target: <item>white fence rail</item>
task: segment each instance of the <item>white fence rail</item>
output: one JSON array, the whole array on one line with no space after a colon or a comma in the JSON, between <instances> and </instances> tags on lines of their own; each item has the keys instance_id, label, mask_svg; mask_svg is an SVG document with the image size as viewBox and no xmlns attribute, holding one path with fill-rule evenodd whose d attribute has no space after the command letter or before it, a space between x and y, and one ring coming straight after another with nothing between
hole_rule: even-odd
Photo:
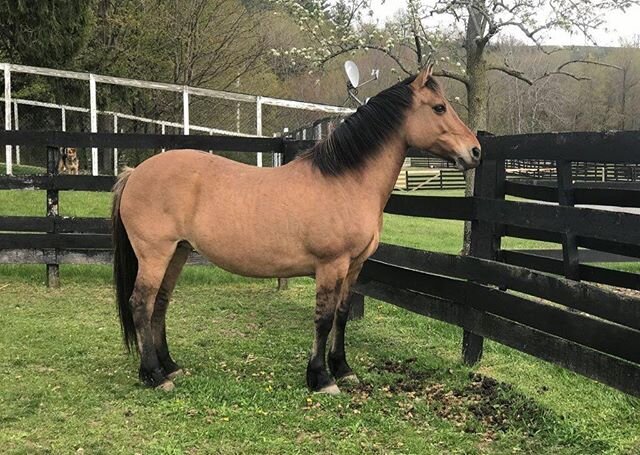
<instances>
[{"instance_id":1,"label":"white fence rail","mask_svg":"<svg viewBox=\"0 0 640 455\"><path fill-rule=\"evenodd\" d=\"M178 128L185 134L195 131L211 134L223 134L249 136L262 136L266 134L264 130L264 107L298 110L325 116L345 116L352 113L353 109L343 107L289 100L165 83L130 79L86 73L4 63L0 63L0 69L4 77L4 97L0 99L5 105L4 116L5 130L19 129L19 105L60 110L60 130L67 131L67 112L88 113L91 132L98 132L98 115L112 116L113 131L118 131L119 120L123 119L160 126L163 135L167 127ZM99 109L97 100L100 84L166 92L182 93L182 122L170 121L110 110ZM86 81L89 98L89 107L77 106L66 103L54 103L14 97L12 91L12 78L13 74L20 74ZM191 124L191 109L192 97L200 97L237 103L237 111L233 113L238 125L235 131L210 125ZM249 103L255 106L255 132L240 132L240 103ZM12 146L7 146L5 152L6 174L13 174L13 163L20 164L20 149ZM99 172L98 161L98 150L94 148L91 152L91 173L96 176ZM118 169L117 150L114 148L114 161L113 172L117 173ZM258 154L256 160L257 166L262 166L262 154ZM288 125L281 125L280 132Z\"/></svg>"}]
</instances>

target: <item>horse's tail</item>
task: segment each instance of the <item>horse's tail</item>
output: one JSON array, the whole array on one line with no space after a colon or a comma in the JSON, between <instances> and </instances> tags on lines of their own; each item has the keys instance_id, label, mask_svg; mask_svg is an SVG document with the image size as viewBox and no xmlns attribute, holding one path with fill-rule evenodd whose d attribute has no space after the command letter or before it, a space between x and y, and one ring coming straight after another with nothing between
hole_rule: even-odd
<instances>
[{"instance_id":1,"label":"horse's tail","mask_svg":"<svg viewBox=\"0 0 640 455\"><path fill-rule=\"evenodd\" d=\"M120 205L122 193L133 170L132 168L126 168L119 176L117 181L112 190L114 194L112 209L112 230L114 250L113 267L117 304L124 343L129 353L137 341L134 322L129 300L133 291L138 270L138 260L131 245L128 235L120 216Z\"/></svg>"}]
</instances>

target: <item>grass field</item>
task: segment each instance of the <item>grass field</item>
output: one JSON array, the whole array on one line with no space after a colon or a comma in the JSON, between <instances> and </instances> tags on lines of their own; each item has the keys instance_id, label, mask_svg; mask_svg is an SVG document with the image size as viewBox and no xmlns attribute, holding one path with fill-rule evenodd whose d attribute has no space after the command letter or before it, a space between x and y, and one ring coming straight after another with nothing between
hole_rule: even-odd
<instances>
[{"instance_id":1,"label":"grass field","mask_svg":"<svg viewBox=\"0 0 640 455\"><path fill-rule=\"evenodd\" d=\"M309 394L304 383L304 371L312 337L314 287L311 279L293 279L289 291L276 292L274 280L249 280L209 267L189 267L180 280L168 318L169 339L175 356L191 373L178 381L175 393L163 394L138 386L136 358L124 354L120 339L108 266L62 266L62 288L52 291L43 287L43 266L0 266L0 435L0 453L170 454L245 453L342 453L473 454L477 453L586 454L640 454L640 402L592 381L489 341L481 365L471 370L460 363L461 330L370 299L366 302L366 318L348 325L347 352L363 383L336 397ZM386 216L385 241L446 252L459 251L462 223ZM107 194L61 193L61 214L81 216L107 216L110 199ZM0 191L0 214L43 215L44 193Z\"/></svg>"},{"instance_id":2,"label":"grass field","mask_svg":"<svg viewBox=\"0 0 640 455\"><path fill-rule=\"evenodd\" d=\"M12 171L14 175L23 175L42 174L46 173L46 168L39 167L27 165L14 165ZM6 175L6 165L3 161L0 165L0 175Z\"/></svg>"}]
</instances>

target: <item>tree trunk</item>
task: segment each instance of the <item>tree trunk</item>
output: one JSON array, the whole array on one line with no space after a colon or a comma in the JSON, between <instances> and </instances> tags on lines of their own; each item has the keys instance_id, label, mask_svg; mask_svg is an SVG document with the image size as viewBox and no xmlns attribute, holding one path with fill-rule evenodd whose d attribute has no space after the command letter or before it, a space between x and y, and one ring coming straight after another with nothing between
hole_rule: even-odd
<instances>
[{"instance_id":1,"label":"tree trunk","mask_svg":"<svg viewBox=\"0 0 640 455\"><path fill-rule=\"evenodd\" d=\"M485 43L477 37L484 36L483 18L476 12L474 18L474 11L470 10L471 16L467 24L467 28L465 45L467 53L467 73L469 80L467 87L468 117L468 125L473 132L486 131L488 115L487 110L487 101L489 89L487 75L487 65L484 57ZM468 254L470 250L470 242L471 222L467 221L464 226L463 247L462 254ZM466 180L465 196L473 196L475 173L472 169L465 174Z\"/></svg>"}]
</instances>

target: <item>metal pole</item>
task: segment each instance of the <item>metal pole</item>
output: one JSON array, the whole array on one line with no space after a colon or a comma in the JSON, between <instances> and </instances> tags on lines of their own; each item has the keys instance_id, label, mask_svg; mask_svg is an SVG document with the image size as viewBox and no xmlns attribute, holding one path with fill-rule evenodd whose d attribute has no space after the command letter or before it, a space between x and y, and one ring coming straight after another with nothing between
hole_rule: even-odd
<instances>
[{"instance_id":1,"label":"metal pole","mask_svg":"<svg viewBox=\"0 0 640 455\"><path fill-rule=\"evenodd\" d=\"M240 129L241 109L240 102L237 102L236 109L236 129L238 133L240 133ZM239 76L236 80L236 86L238 93L239 91L240 83L240 79Z\"/></svg>"},{"instance_id":2,"label":"metal pole","mask_svg":"<svg viewBox=\"0 0 640 455\"><path fill-rule=\"evenodd\" d=\"M14 105L14 128L17 132L19 129L19 116L18 105L17 101L15 101L13 107ZM20 166L21 162L20 146L18 145L15 146L16 160L16 164Z\"/></svg>"},{"instance_id":3,"label":"metal pole","mask_svg":"<svg viewBox=\"0 0 640 455\"><path fill-rule=\"evenodd\" d=\"M257 95L256 102L256 134L261 137L263 133L262 124L262 97ZM262 153L258 151L257 156L257 166L262 168Z\"/></svg>"},{"instance_id":4,"label":"metal pole","mask_svg":"<svg viewBox=\"0 0 640 455\"><path fill-rule=\"evenodd\" d=\"M189 132L189 125L190 127L189 118L189 95L188 88L186 85L183 89L183 134L188 136Z\"/></svg>"},{"instance_id":5,"label":"metal pole","mask_svg":"<svg viewBox=\"0 0 640 455\"><path fill-rule=\"evenodd\" d=\"M164 135L166 134L166 125L165 123L161 123L161 134ZM164 148L162 148L161 151L163 153L167 150Z\"/></svg>"},{"instance_id":6,"label":"metal pole","mask_svg":"<svg viewBox=\"0 0 640 455\"><path fill-rule=\"evenodd\" d=\"M97 115L97 102L96 83L95 76L91 73L89 77L90 91L90 113L91 133L97 133L98 128ZM92 160L92 175L98 175L98 149L95 147L93 147L91 152Z\"/></svg>"},{"instance_id":7,"label":"metal pole","mask_svg":"<svg viewBox=\"0 0 640 455\"><path fill-rule=\"evenodd\" d=\"M4 69L4 87L5 109L5 131L11 131L11 74L9 66L5 64ZM6 145L5 154L6 174L11 175L13 170L12 168L13 164L12 149L12 145Z\"/></svg>"},{"instance_id":8,"label":"metal pole","mask_svg":"<svg viewBox=\"0 0 640 455\"><path fill-rule=\"evenodd\" d=\"M116 176L118 175L118 159L119 161L118 152L118 148L114 146L113 151L113 175ZM118 132L118 118L117 114L113 114L113 132L117 134Z\"/></svg>"}]
</instances>

